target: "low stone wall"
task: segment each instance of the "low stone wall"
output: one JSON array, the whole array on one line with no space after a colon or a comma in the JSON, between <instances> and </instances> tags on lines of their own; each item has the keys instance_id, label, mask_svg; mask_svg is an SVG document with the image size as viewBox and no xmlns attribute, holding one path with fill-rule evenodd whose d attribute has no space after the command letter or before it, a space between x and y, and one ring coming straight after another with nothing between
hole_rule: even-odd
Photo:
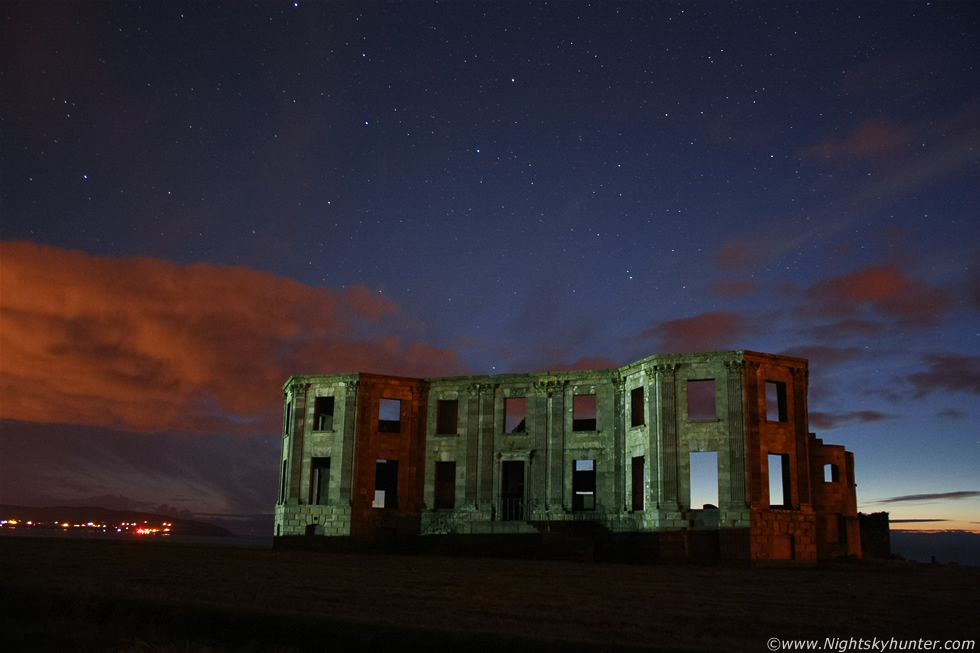
<instances>
[{"instance_id":1,"label":"low stone wall","mask_svg":"<svg viewBox=\"0 0 980 653\"><path fill-rule=\"evenodd\" d=\"M325 551L349 553L382 553L593 561L644 564L672 563L719 564L749 565L749 529L733 529L718 531L611 532L595 524L566 521L566 526L546 532L526 533L509 533L505 532L419 536L401 536L393 532L379 535L342 537L284 536L274 538L274 549Z\"/></svg>"},{"instance_id":2,"label":"low stone wall","mask_svg":"<svg viewBox=\"0 0 980 653\"><path fill-rule=\"evenodd\" d=\"M303 536L307 535L342 536L350 535L351 517L351 510L349 506L293 505L277 505L275 511L275 533L279 536Z\"/></svg>"},{"instance_id":3,"label":"low stone wall","mask_svg":"<svg viewBox=\"0 0 980 653\"><path fill-rule=\"evenodd\" d=\"M751 530L751 557L753 561L784 561L817 562L816 521L815 515L811 512L772 510L753 510Z\"/></svg>"}]
</instances>

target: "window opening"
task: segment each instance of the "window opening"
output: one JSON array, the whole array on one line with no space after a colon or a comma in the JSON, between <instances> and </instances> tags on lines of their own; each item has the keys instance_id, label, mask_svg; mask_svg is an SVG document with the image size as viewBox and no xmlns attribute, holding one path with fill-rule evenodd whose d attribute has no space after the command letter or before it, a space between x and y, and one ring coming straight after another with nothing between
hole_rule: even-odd
<instances>
[{"instance_id":1,"label":"window opening","mask_svg":"<svg viewBox=\"0 0 980 653\"><path fill-rule=\"evenodd\" d=\"M840 478L839 473L839 467L835 464L829 463L824 465L824 482L827 483L839 482Z\"/></svg>"},{"instance_id":2,"label":"window opening","mask_svg":"<svg viewBox=\"0 0 980 653\"><path fill-rule=\"evenodd\" d=\"M436 461L435 466L435 509L451 509L455 508L456 473L456 463L453 461Z\"/></svg>"},{"instance_id":3,"label":"window opening","mask_svg":"<svg viewBox=\"0 0 980 653\"><path fill-rule=\"evenodd\" d=\"M284 412L283 433L287 436L290 432L290 428L292 409L292 401L287 401Z\"/></svg>"},{"instance_id":4,"label":"window opening","mask_svg":"<svg viewBox=\"0 0 980 653\"><path fill-rule=\"evenodd\" d=\"M769 502L771 508L789 508L791 501L789 463L789 456L785 454L777 454L769 453L768 457L769 477Z\"/></svg>"},{"instance_id":5,"label":"window opening","mask_svg":"<svg viewBox=\"0 0 980 653\"><path fill-rule=\"evenodd\" d=\"M437 403L437 415L436 434L457 434L458 425L458 401L454 399L452 400L439 400Z\"/></svg>"},{"instance_id":6,"label":"window opening","mask_svg":"<svg viewBox=\"0 0 980 653\"><path fill-rule=\"evenodd\" d=\"M334 397L316 397L314 408L314 424L315 430L324 431L333 431L334 401Z\"/></svg>"},{"instance_id":7,"label":"window opening","mask_svg":"<svg viewBox=\"0 0 980 653\"><path fill-rule=\"evenodd\" d=\"M283 459L282 465L280 489L279 503L284 503L285 499L287 482L286 473L287 475L287 461Z\"/></svg>"},{"instance_id":8,"label":"window opening","mask_svg":"<svg viewBox=\"0 0 980 653\"><path fill-rule=\"evenodd\" d=\"M311 477L310 498L309 503L312 505L327 505L328 501L328 495L330 471L330 457L313 457L311 461Z\"/></svg>"},{"instance_id":9,"label":"window opening","mask_svg":"<svg viewBox=\"0 0 980 653\"><path fill-rule=\"evenodd\" d=\"M573 395L573 431L596 431L597 422L596 396L595 394Z\"/></svg>"},{"instance_id":10,"label":"window opening","mask_svg":"<svg viewBox=\"0 0 980 653\"><path fill-rule=\"evenodd\" d=\"M505 433L526 433L526 398L522 397L505 397L504 415Z\"/></svg>"},{"instance_id":11,"label":"window opening","mask_svg":"<svg viewBox=\"0 0 980 653\"><path fill-rule=\"evenodd\" d=\"M573 511L588 511L595 510L596 504L596 468L594 460L576 460L574 464L573 483Z\"/></svg>"},{"instance_id":12,"label":"window opening","mask_svg":"<svg viewBox=\"0 0 980 653\"><path fill-rule=\"evenodd\" d=\"M632 481L632 487L631 491L632 499L632 510L637 511L642 511L645 507L645 456L632 457L632 465L631 469Z\"/></svg>"},{"instance_id":13,"label":"window opening","mask_svg":"<svg viewBox=\"0 0 980 653\"><path fill-rule=\"evenodd\" d=\"M717 451L709 452L691 452L689 457L690 467L690 505L691 509L717 508L719 500L718 465Z\"/></svg>"},{"instance_id":14,"label":"window opening","mask_svg":"<svg viewBox=\"0 0 980 653\"><path fill-rule=\"evenodd\" d=\"M372 507L377 508L397 509L398 505L397 487L398 483L398 460L376 459L376 472L375 495Z\"/></svg>"},{"instance_id":15,"label":"window opening","mask_svg":"<svg viewBox=\"0 0 980 653\"><path fill-rule=\"evenodd\" d=\"M630 395L631 401L631 426L635 427L640 426L645 424L644 395L644 387L637 387L632 390Z\"/></svg>"},{"instance_id":16,"label":"window opening","mask_svg":"<svg viewBox=\"0 0 980 653\"><path fill-rule=\"evenodd\" d=\"M379 401L378 426L378 431L386 433L400 433L401 411L401 400L381 397Z\"/></svg>"},{"instance_id":17,"label":"window opening","mask_svg":"<svg viewBox=\"0 0 980 653\"><path fill-rule=\"evenodd\" d=\"M786 384L782 382L770 381L766 381L765 387L766 391L766 420L774 422L787 422L786 390Z\"/></svg>"},{"instance_id":18,"label":"window opening","mask_svg":"<svg viewBox=\"0 0 980 653\"><path fill-rule=\"evenodd\" d=\"M687 386L688 420L712 420L716 419L715 379L697 379L688 381Z\"/></svg>"}]
</instances>

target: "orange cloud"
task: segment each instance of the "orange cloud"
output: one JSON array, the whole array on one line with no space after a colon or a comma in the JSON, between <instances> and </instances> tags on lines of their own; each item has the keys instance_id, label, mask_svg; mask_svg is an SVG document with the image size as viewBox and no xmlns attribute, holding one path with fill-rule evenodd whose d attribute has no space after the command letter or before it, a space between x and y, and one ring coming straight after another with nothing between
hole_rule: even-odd
<instances>
[{"instance_id":1,"label":"orange cloud","mask_svg":"<svg viewBox=\"0 0 980 653\"><path fill-rule=\"evenodd\" d=\"M686 353L702 351L713 351L725 349L740 338L743 331L742 320L736 313L720 311L655 324L642 332L640 338L658 338L662 343L659 351L666 353Z\"/></svg>"},{"instance_id":2,"label":"orange cloud","mask_svg":"<svg viewBox=\"0 0 980 653\"><path fill-rule=\"evenodd\" d=\"M0 395L0 417L31 422L79 424L151 431L259 433L277 429L281 385L290 374L365 371L406 375L465 374L465 367L455 353L418 343L402 344L396 334L373 341L357 340L358 326L397 312L397 306L362 286L336 293L246 268L199 264L183 266L151 258L106 258L23 242L2 243L0 275Z\"/></svg>"},{"instance_id":3,"label":"orange cloud","mask_svg":"<svg viewBox=\"0 0 980 653\"><path fill-rule=\"evenodd\" d=\"M548 368L556 371L561 370L575 371L578 370L595 370L612 369L618 367L617 363L611 359L605 356L592 356L590 357L583 357L566 366L561 365Z\"/></svg>"},{"instance_id":4,"label":"orange cloud","mask_svg":"<svg viewBox=\"0 0 980 653\"><path fill-rule=\"evenodd\" d=\"M852 316L861 305L870 305L880 313L899 317L910 326L934 326L940 315L952 308L952 300L945 291L908 279L894 265L865 268L844 276L815 283L807 292L807 297L817 302L817 312L834 316Z\"/></svg>"},{"instance_id":5,"label":"orange cloud","mask_svg":"<svg viewBox=\"0 0 980 653\"><path fill-rule=\"evenodd\" d=\"M813 411L809 412L808 418L810 427L819 430L832 430L853 423L870 423L890 419L894 419L895 416L872 410L864 410L860 411L855 411L842 414L835 414Z\"/></svg>"}]
</instances>

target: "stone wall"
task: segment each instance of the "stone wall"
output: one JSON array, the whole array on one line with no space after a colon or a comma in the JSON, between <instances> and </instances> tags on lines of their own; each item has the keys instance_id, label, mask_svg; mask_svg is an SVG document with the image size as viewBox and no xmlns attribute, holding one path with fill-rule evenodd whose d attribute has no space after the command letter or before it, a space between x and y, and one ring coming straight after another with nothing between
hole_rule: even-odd
<instances>
[{"instance_id":1,"label":"stone wall","mask_svg":"<svg viewBox=\"0 0 980 653\"><path fill-rule=\"evenodd\" d=\"M812 561L859 551L851 454L810 437L807 428L807 361L752 352L730 352L653 356L618 369L422 379L356 374L292 377L284 387L284 425L281 496L276 508L276 535L344 536L521 533L561 533L564 524L587 523L611 533L658 532L665 551L695 549L731 559ZM820 475L823 464L837 465L845 481L825 484ZM695 461L709 478L706 483L692 471Z\"/></svg>"}]
</instances>

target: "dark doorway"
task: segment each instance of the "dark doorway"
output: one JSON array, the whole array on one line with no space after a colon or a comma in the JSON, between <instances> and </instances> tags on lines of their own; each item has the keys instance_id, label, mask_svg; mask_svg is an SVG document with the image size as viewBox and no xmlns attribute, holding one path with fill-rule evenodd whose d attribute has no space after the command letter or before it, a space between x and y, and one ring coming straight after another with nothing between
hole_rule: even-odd
<instances>
[{"instance_id":1,"label":"dark doorway","mask_svg":"<svg viewBox=\"0 0 980 653\"><path fill-rule=\"evenodd\" d=\"M310 499L309 503L313 505L327 505L328 501L329 480L330 474L330 457L313 457L311 463L311 478Z\"/></svg>"},{"instance_id":2,"label":"dark doorway","mask_svg":"<svg viewBox=\"0 0 980 653\"><path fill-rule=\"evenodd\" d=\"M524 520L524 488L525 478L523 461L501 461L501 502L499 516L500 520Z\"/></svg>"},{"instance_id":3,"label":"dark doorway","mask_svg":"<svg viewBox=\"0 0 980 653\"><path fill-rule=\"evenodd\" d=\"M372 505L376 508L397 509L398 505L397 486L398 488L398 461L378 459L376 462L376 484L374 501Z\"/></svg>"},{"instance_id":4,"label":"dark doorway","mask_svg":"<svg viewBox=\"0 0 980 653\"><path fill-rule=\"evenodd\" d=\"M455 508L456 470L456 463L453 461L437 461L435 464L435 509L439 510Z\"/></svg>"},{"instance_id":5,"label":"dark doorway","mask_svg":"<svg viewBox=\"0 0 980 653\"><path fill-rule=\"evenodd\" d=\"M636 511L640 511L644 510L645 504L645 456L632 457L632 487L631 491L632 499L632 510Z\"/></svg>"}]
</instances>

